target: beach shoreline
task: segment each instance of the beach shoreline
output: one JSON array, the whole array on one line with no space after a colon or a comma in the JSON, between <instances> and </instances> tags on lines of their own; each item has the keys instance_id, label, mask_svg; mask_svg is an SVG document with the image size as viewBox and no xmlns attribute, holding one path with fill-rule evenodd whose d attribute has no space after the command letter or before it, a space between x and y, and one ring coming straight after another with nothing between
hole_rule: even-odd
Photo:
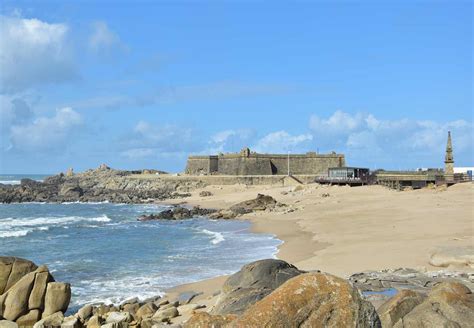
<instances>
[{"instance_id":1,"label":"beach shoreline","mask_svg":"<svg viewBox=\"0 0 474 328\"><path fill-rule=\"evenodd\" d=\"M260 212L247 214L239 219L251 221L251 232L271 234L283 242L278 248L277 258L284 260L303 270L319 270L347 278L352 274L370 270L396 269L402 267L413 268L422 272L437 271L474 272L472 265L473 249L473 208L471 202L474 198L474 183L466 183L453 186L447 189L426 189L403 191L395 191L379 186L348 187L324 186L313 184L294 187L268 186L208 186L195 191L187 199L166 201L167 204L183 204L207 208L224 209L238 202L254 198L259 193L270 195L280 202L286 204L294 210L286 213ZM185 291L203 292L195 300L208 302L211 306L226 277L220 276L211 279L174 287L165 291L168 295L176 295ZM437 266L432 265L434 255L445 260ZM209 191L213 195L208 197L198 196L201 190ZM468 265L459 261L467 258ZM454 217L457 224L451 224Z\"/></svg>"}]
</instances>

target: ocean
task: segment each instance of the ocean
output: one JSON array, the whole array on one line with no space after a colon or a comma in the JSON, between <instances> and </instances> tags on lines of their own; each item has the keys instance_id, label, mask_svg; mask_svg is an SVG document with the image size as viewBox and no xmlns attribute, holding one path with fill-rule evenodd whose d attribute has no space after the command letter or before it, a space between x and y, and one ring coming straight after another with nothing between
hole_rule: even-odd
<instances>
[{"instance_id":1,"label":"ocean","mask_svg":"<svg viewBox=\"0 0 474 328\"><path fill-rule=\"evenodd\" d=\"M49 175L39 174L0 174L0 183L4 184L8 184L15 185L20 184L21 180L22 179L27 178L38 181L42 181Z\"/></svg>"},{"instance_id":2,"label":"ocean","mask_svg":"<svg viewBox=\"0 0 474 328\"><path fill-rule=\"evenodd\" d=\"M142 214L161 211L170 207L161 205L141 205L98 203L24 203L20 204L0 204L0 255L21 257L34 261L37 265L46 264L57 281L70 282L72 289L72 298L69 312L76 310L82 305L90 303L118 303L133 297L145 298L162 294L165 288L235 272L243 265L254 260L275 257L280 240L271 235L250 233L249 222L237 220L212 220L200 218L178 221L154 221L140 222L136 220ZM11 180L17 180L15 175Z\"/></svg>"}]
</instances>

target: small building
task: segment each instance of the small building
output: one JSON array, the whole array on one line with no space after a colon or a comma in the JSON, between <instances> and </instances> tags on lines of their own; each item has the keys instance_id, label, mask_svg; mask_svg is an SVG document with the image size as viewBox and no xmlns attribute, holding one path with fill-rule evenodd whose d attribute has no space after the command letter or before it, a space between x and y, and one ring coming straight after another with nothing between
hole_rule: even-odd
<instances>
[{"instance_id":1,"label":"small building","mask_svg":"<svg viewBox=\"0 0 474 328\"><path fill-rule=\"evenodd\" d=\"M328 169L327 176L322 176L317 178L316 182L324 184L349 185L352 186L359 186L367 184L370 182L370 171L368 168L350 167L332 167Z\"/></svg>"},{"instance_id":2,"label":"small building","mask_svg":"<svg viewBox=\"0 0 474 328\"><path fill-rule=\"evenodd\" d=\"M461 174L466 176L469 178L467 179L473 181L473 177L474 167L454 167L454 171L453 169L455 175L457 174Z\"/></svg>"}]
</instances>

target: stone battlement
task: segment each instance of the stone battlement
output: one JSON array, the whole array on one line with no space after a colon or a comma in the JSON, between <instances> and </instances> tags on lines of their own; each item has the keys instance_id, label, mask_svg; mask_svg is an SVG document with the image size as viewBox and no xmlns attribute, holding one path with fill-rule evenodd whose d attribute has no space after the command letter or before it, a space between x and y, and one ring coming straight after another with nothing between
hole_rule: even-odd
<instances>
[{"instance_id":1,"label":"stone battlement","mask_svg":"<svg viewBox=\"0 0 474 328\"><path fill-rule=\"evenodd\" d=\"M315 175L322 174L327 174L328 168L345 166L345 158L343 154L336 154L335 152L328 154L318 154L314 152L309 152L305 154L263 154L252 152L246 147L240 153L224 154L204 156L189 156L186 168L186 174L195 175L208 175L212 174L227 175L286 175L288 172L288 161L290 168L290 174L311 174Z\"/></svg>"}]
</instances>

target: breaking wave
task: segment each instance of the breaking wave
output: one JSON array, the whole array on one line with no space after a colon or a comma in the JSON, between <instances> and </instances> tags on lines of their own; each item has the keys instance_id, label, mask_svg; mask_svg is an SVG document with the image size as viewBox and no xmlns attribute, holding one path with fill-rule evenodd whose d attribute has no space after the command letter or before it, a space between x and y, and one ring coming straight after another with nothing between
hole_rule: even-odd
<instances>
[{"instance_id":1,"label":"breaking wave","mask_svg":"<svg viewBox=\"0 0 474 328\"><path fill-rule=\"evenodd\" d=\"M205 229L201 229L200 232L209 235L213 237L211 241L212 244L216 245L225 240L224 236L220 232L216 232Z\"/></svg>"}]
</instances>

